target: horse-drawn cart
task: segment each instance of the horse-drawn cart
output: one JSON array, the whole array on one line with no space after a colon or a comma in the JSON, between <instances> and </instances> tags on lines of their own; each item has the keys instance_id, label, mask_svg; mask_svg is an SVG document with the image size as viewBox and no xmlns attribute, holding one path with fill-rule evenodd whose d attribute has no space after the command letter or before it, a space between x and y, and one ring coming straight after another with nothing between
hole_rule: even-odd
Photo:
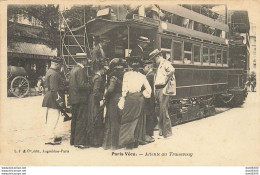
<instances>
[{"instance_id":1,"label":"horse-drawn cart","mask_svg":"<svg viewBox=\"0 0 260 175\"><path fill-rule=\"evenodd\" d=\"M22 67L12 66L8 66L7 77L8 75L8 95L11 94L17 97L21 98L27 95L30 89L30 84L26 76L26 72L24 68Z\"/></svg>"}]
</instances>

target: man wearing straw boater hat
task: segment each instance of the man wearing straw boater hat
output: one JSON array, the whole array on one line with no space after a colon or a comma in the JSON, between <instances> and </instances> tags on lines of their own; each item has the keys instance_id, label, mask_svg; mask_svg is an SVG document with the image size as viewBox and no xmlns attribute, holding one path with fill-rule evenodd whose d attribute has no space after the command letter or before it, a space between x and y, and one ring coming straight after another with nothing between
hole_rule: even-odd
<instances>
[{"instance_id":1,"label":"man wearing straw boater hat","mask_svg":"<svg viewBox=\"0 0 260 175\"><path fill-rule=\"evenodd\" d=\"M165 60L161 55L161 51L157 49L153 50L150 54L149 53L150 59L154 61L158 67L155 76L154 84L155 90L155 98L159 103L160 109L159 122L158 120L159 126L159 135L165 137L163 138L169 137L172 135L171 122L168 112L168 105L170 97L171 96L176 95L176 86L174 73L175 69L174 68L169 61Z\"/></svg>"},{"instance_id":2,"label":"man wearing straw boater hat","mask_svg":"<svg viewBox=\"0 0 260 175\"><path fill-rule=\"evenodd\" d=\"M62 61L60 58L53 58L51 61L51 65L50 69L46 72L46 87L48 88L47 92L44 97L42 105L42 107L47 107L46 116L46 129L45 138L46 136L45 144L49 144L54 145L60 144L62 139L62 134L64 117L60 114L60 108L57 103L57 99L61 99L63 92L65 88L64 86L64 82L60 74L60 72Z\"/></svg>"},{"instance_id":3,"label":"man wearing straw boater hat","mask_svg":"<svg viewBox=\"0 0 260 175\"><path fill-rule=\"evenodd\" d=\"M88 124L87 109L87 103L89 95L91 90L91 86L88 80L87 68L88 60L84 59L79 63L72 69L70 73L69 84L69 90L70 102L72 106L72 112L71 131L70 144L82 149L89 147L89 143L87 139L86 138L87 134L87 130L86 129Z\"/></svg>"},{"instance_id":4,"label":"man wearing straw boater hat","mask_svg":"<svg viewBox=\"0 0 260 175\"><path fill-rule=\"evenodd\" d=\"M145 58L144 57L144 49L147 47L150 42L150 41L147 37L141 36L137 39L137 44L133 49L130 55L130 57L134 57L138 60L142 62L144 62Z\"/></svg>"}]
</instances>

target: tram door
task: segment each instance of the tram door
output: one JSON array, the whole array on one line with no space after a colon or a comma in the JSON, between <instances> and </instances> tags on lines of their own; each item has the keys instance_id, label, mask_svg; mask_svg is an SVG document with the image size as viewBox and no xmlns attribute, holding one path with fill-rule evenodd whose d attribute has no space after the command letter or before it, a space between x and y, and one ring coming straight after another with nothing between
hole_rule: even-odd
<instances>
[{"instance_id":1,"label":"tram door","mask_svg":"<svg viewBox=\"0 0 260 175\"><path fill-rule=\"evenodd\" d=\"M119 27L112 30L106 33L101 36L99 36L102 41L105 41L104 50L107 58L111 59L116 58L124 58L126 59L130 56L132 49L138 45L138 38L141 36L148 38L150 42L147 47L143 49L145 57L145 58L149 59L148 58L149 53L154 49L157 48L155 43L156 33L154 30L146 30L139 28L123 26L124 27Z\"/></svg>"},{"instance_id":2,"label":"tram door","mask_svg":"<svg viewBox=\"0 0 260 175\"><path fill-rule=\"evenodd\" d=\"M137 40L141 37L144 37L149 39L150 43L149 42L145 49L144 47L143 49L144 54L144 58L145 60L149 59L149 53L153 51L156 48L158 48L157 39L157 35L155 30L131 27L130 29L129 36L129 49L128 56L130 56L131 51L137 46L139 41Z\"/></svg>"}]
</instances>

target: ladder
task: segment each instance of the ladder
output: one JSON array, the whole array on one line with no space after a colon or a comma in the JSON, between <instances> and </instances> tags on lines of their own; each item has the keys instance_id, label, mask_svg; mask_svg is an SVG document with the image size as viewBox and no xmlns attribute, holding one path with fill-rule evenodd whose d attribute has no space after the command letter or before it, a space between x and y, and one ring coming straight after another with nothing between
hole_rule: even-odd
<instances>
[{"instance_id":1,"label":"ladder","mask_svg":"<svg viewBox=\"0 0 260 175\"><path fill-rule=\"evenodd\" d=\"M70 71L70 70L77 65L80 60L85 59L87 59L88 53L87 55L88 52L91 57L90 47L89 46L86 29L86 25L84 23L82 26L72 29L70 28L65 19L62 13L61 14L62 24L60 27L60 56L63 60L64 64L64 73L66 78ZM89 68L88 71L89 72ZM89 73L88 74L89 77Z\"/></svg>"}]
</instances>

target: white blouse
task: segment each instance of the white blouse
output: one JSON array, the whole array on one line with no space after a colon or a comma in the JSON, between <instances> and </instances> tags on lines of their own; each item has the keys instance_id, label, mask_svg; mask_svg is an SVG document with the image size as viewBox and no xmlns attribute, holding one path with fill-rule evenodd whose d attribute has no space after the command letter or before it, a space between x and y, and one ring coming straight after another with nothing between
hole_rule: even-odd
<instances>
[{"instance_id":1,"label":"white blouse","mask_svg":"<svg viewBox=\"0 0 260 175\"><path fill-rule=\"evenodd\" d=\"M146 80L146 76L138 72L132 71L130 71L125 73L123 78L122 93L122 97L126 97L127 93L133 93L140 92L142 87L144 86L145 90L143 92L144 97L146 98L150 98L152 90L147 79Z\"/></svg>"},{"instance_id":2,"label":"white blouse","mask_svg":"<svg viewBox=\"0 0 260 175\"><path fill-rule=\"evenodd\" d=\"M169 78L169 74L170 75L175 72L175 70L173 66L170 64L172 63L166 60L164 58L159 65L159 66L156 73L155 78L155 85L165 85L167 82Z\"/></svg>"}]
</instances>

